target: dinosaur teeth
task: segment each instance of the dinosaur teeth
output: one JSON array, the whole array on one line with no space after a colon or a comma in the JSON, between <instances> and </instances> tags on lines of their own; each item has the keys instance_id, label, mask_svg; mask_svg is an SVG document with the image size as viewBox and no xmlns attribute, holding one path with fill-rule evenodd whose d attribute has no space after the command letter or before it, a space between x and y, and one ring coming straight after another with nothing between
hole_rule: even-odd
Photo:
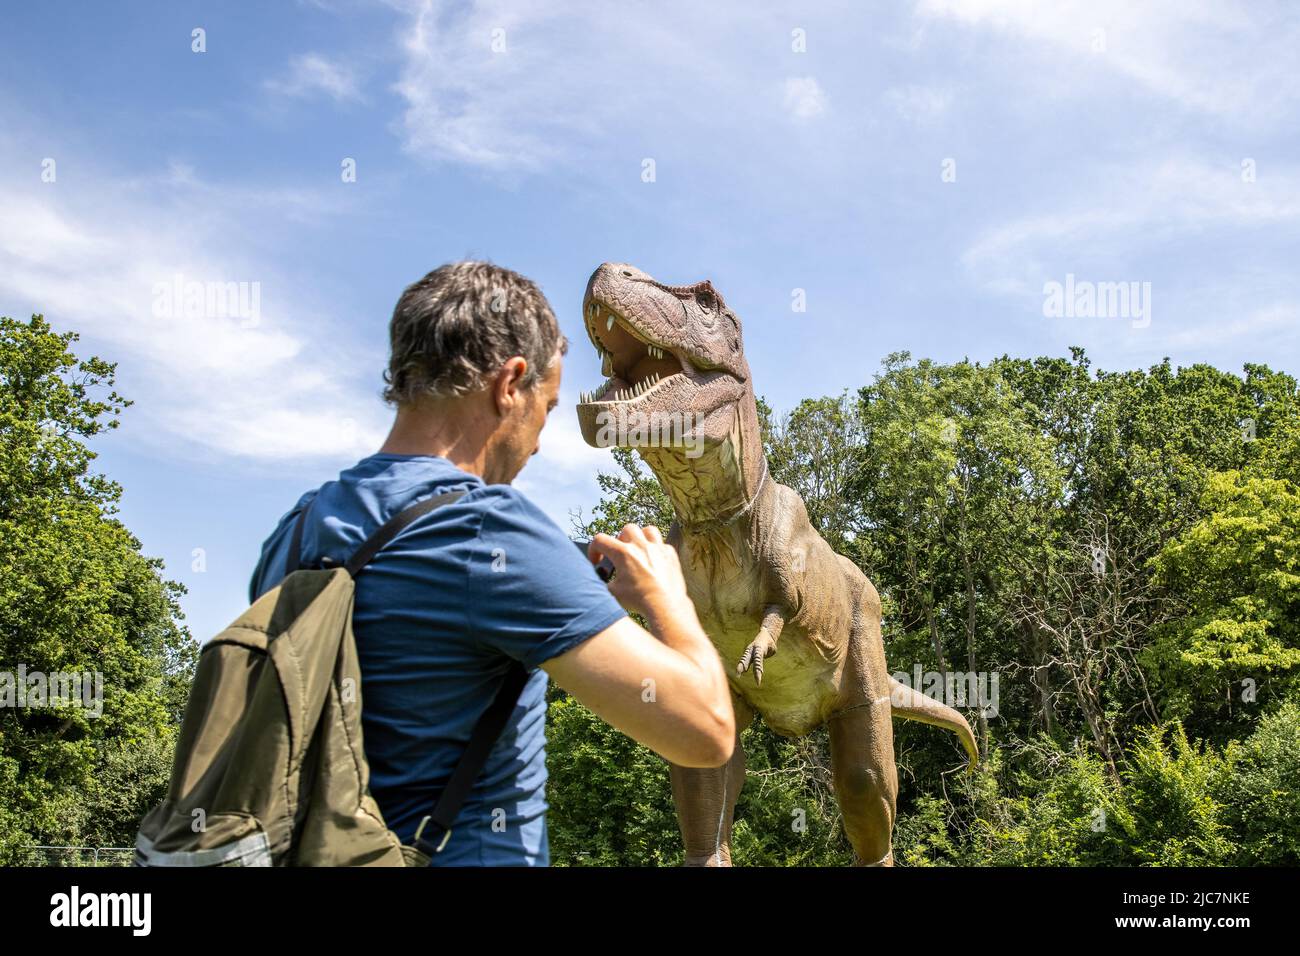
<instances>
[{"instance_id":1,"label":"dinosaur teeth","mask_svg":"<svg viewBox=\"0 0 1300 956\"><path fill-rule=\"evenodd\" d=\"M610 390L612 382L608 380L598 389L580 392L580 403L584 404L600 402L620 402L633 400L645 394L657 386L663 377L661 373L655 372L640 381L612 391L602 399L601 396Z\"/></svg>"},{"instance_id":2,"label":"dinosaur teeth","mask_svg":"<svg viewBox=\"0 0 1300 956\"><path fill-rule=\"evenodd\" d=\"M603 375L610 376L613 374L613 358L612 353L606 352L602 352L602 362L601 371Z\"/></svg>"},{"instance_id":3,"label":"dinosaur teeth","mask_svg":"<svg viewBox=\"0 0 1300 956\"><path fill-rule=\"evenodd\" d=\"M615 319L614 313L610 313L607 320L606 325L607 331L612 330Z\"/></svg>"}]
</instances>

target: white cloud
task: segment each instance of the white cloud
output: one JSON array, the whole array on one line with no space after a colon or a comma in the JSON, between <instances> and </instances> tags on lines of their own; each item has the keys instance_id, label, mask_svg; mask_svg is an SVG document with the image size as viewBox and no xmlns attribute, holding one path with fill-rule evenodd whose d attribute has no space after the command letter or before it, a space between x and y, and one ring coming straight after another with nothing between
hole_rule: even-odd
<instances>
[{"instance_id":1,"label":"white cloud","mask_svg":"<svg viewBox=\"0 0 1300 956\"><path fill-rule=\"evenodd\" d=\"M814 77L791 77L784 82L783 107L798 120L808 119L824 114L827 108L825 94Z\"/></svg>"},{"instance_id":2,"label":"white cloud","mask_svg":"<svg viewBox=\"0 0 1300 956\"><path fill-rule=\"evenodd\" d=\"M532 168L559 155L550 135L568 124L554 104L574 91L547 91L547 83L561 78L548 74L544 61L512 34L524 14L493 16L485 11L469 10L455 28L440 20L433 2L425 2L417 6L401 42L406 64L396 88L407 104L403 119L406 151L414 154L499 169L515 167ZM491 48L494 30L501 30L505 49L495 54ZM512 52L512 40L520 44Z\"/></svg>"},{"instance_id":3,"label":"white cloud","mask_svg":"<svg viewBox=\"0 0 1300 956\"><path fill-rule=\"evenodd\" d=\"M1300 215L1300 167L1273 168L1253 182L1243 181L1238 165L1183 158L1160 163L1098 169L1064 201L1043 207L983 231L960 258L969 275L986 293L1011 299L1032 324L1068 337L1069 343L1114 350L1124 361L1151 360L1166 355L1221 363L1226 353L1255 357L1286 353L1300 324L1300 292L1284 244L1276 240L1293 232ZM1150 327L1107 321L1041 324L1046 282L1065 282L1069 274L1078 282L1149 283L1145 308Z\"/></svg>"},{"instance_id":4,"label":"white cloud","mask_svg":"<svg viewBox=\"0 0 1300 956\"><path fill-rule=\"evenodd\" d=\"M1300 304L1279 302L1255 310L1244 317L1227 321L1217 320L1176 331L1163 338L1165 347L1186 350L1203 350L1222 346L1231 343L1249 342L1264 362L1269 358L1260 343L1282 333L1293 337L1300 326Z\"/></svg>"},{"instance_id":5,"label":"white cloud","mask_svg":"<svg viewBox=\"0 0 1300 956\"><path fill-rule=\"evenodd\" d=\"M145 194L139 182L100 178L79 189L63 184L0 182L0 220L17 226L0 232L0 291L9 314L23 307L43 313L57 330L77 330L105 358L118 362L125 391L135 400L133 433L166 445L260 460L306 459L352 454L371 447L382 424L377 401L359 383L358 370L328 344L326 313L308 291L261 260L254 262L232 252L250 245L226 213L238 216L249 201L268 203L275 191L243 191L198 184L191 170L178 178L174 169ZM179 278L225 293L227 283L244 283L246 309L214 298L215 311L205 315L207 305L188 316L182 303L167 303L164 294Z\"/></svg>"},{"instance_id":6,"label":"white cloud","mask_svg":"<svg viewBox=\"0 0 1300 956\"><path fill-rule=\"evenodd\" d=\"M655 142L691 143L694 138L741 148L782 109L782 100L754 92L782 88L779 77L807 59L788 51L791 21L778 11L749 10L743 19L724 6L670 0L657 6L594 4L573 0L524 5L500 0L457 5L424 1L397 5L408 15L397 36L403 71L394 88L406 104L399 124L406 151L423 159L461 163L496 172L536 171L581 159L592 149L652 149ZM798 79L788 89L790 108L803 117L824 111L827 100L814 79ZM628 154L629 168L638 170L644 151Z\"/></svg>"},{"instance_id":7,"label":"white cloud","mask_svg":"<svg viewBox=\"0 0 1300 956\"><path fill-rule=\"evenodd\" d=\"M266 81L264 85L269 91L287 97L300 98L322 93L330 97L336 102L361 101L362 97L354 71L345 64L331 60L317 53L307 53L292 57L285 75Z\"/></svg>"},{"instance_id":8,"label":"white cloud","mask_svg":"<svg viewBox=\"0 0 1300 956\"><path fill-rule=\"evenodd\" d=\"M986 229L963 254L962 262L976 279L993 291L1020 290L1033 295L1040 290L1046 264L1081 249L1101 250L1113 260L1122 260L1167 238L1193 236L1210 229L1259 228L1300 220L1300 167L1260 169L1255 182L1244 181L1239 165L1214 166L1202 160L1182 158L1160 163L1098 170L1090 180L1106 188L1090 190L1084 182L1070 199Z\"/></svg>"},{"instance_id":9,"label":"white cloud","mask_svg":"<svg viewBox=\"0 0 1300 956\"><path fill-rule=\"evenodd\" d=\"M916 85L902 86L886 90L884 97L886 103L905 120L916 123L928 123L940 118L947 112L952 100L952 94L948 90Z\"/></svg>"},{"instance_id":10,"label":"white cloud","mask_svg":"<svg viewBox=\"0 0 1300 956\"><path fill-rule=\"evenodd\" d=\"M997 32L1018 41L1023 52L1036 63L1036 83L1025 92L1095 91L1087 72L1092 69L1108 71L1156 95L1240 123L1264 123L1286 115L1300 95L1294 80L1294 52L1300 43L1300 20L1279 7L1276 15L1265 15L1266 3L1237 6L1209 0L1055 0L916 0L915 9L922 21L950 21ZM1023 64L1000 59L1008 69L1024 73Z\"/></svg>"}]
</instances>

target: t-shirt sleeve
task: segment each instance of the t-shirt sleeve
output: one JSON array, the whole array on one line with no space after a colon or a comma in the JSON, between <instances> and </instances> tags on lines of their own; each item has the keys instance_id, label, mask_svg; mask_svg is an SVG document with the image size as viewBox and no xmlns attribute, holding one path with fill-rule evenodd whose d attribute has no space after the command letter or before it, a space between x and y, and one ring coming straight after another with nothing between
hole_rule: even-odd
<instances>
[{"instance_id":1,"label":"t-shirt sleeve","mask_svg":"<svg viewBox=\"0 0 1300 956\"><path fill-rule=\"evenodd\" d=\"M564 653L627 615L585 556L545 513L514 488L493 486L484 510L479 533L470 557L467 584L467 619L474 638L531 668Z\"/></svg>"},{"instance_id":2,"label":"t-shirt sleeve","mask_svg":"<svg viewBox=\"0 0 1300 956\"><path fill-rule=\"evenodd\" d=\"M287 548L293 525L301 511L314 497L316 491L311 491L303 495L293 509L283 515L271 535L264 541L260 556L250 577L249 594L249 603L254 603L266 592L284 577L285 571L283 562L287 559ZM283 551L286 556L276 561L278 551Z\"/></svg>"}]
</instances>

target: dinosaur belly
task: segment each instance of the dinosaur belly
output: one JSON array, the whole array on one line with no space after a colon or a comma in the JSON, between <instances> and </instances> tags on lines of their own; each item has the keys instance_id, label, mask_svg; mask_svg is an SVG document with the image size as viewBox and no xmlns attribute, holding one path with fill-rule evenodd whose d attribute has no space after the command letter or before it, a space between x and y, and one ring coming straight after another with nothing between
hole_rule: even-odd
<instances>
[{"instance_id":1,"label":"dinosaur belly","mask_svg":"<svg viewBox=\"0 0 1300 956\"><path fill-rule=\"evenodd\" d=\"M825 717L825 702L834 698L836 665L817 653L816 645L797 627L787 626L777 643L777 653L764 661L761 686L756 681L752 669L742 674L736 673L736 666L750 643L757 636L762 616L756 615L740 624L734 620L724 623L714 618L701 620L706 632L721 656L732 690L762 716L765 724L782 736L795 737L804 735L821 725Z\"/></svg>"}]
</instances>

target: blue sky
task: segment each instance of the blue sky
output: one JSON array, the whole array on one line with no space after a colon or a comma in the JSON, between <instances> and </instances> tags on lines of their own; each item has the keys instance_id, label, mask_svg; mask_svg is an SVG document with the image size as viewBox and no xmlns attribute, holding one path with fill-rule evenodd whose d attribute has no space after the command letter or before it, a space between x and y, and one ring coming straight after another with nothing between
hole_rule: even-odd
<instances>
[{"instance_id":1,"label":"blue sky","mask_svg":"<svg viewBox=\"0 0 1300 956\"><path fill-rule=\"evenodd\" d=\"M603 260L629 261L671 284L710 278L741 317L757 390L779 409L866 383L891 350L943 360L1055 353L1082 344L1107 369L1203 361L1237 371L1248 360L1300 372L1300 8L1288 3L965 0L812 4L314 2L10 4L0 16L0 314L43 312L56 328L81 332L79 349L119 363L119 391L135 400L120 429L96 444L101 468L124 484L123 520L187 588L187 621L202 640L240 611L260 541L297 496L377 447L390 416L379 397L387 320L400 289L443 261L484 256L538 280L572 341L562 399L518 484L567 529L571 512L592 507L607 454L582 444L572 410L578 392L602 379L578 314L587 275ZM1044 316L1044 285L1150 282L1149 325L1123 316ZM192 316L158 310L159 287L182 281L257 284L259 312ZM206 52L194 52L193 30L203 29Z\"/></svg>"}]
</instances>

